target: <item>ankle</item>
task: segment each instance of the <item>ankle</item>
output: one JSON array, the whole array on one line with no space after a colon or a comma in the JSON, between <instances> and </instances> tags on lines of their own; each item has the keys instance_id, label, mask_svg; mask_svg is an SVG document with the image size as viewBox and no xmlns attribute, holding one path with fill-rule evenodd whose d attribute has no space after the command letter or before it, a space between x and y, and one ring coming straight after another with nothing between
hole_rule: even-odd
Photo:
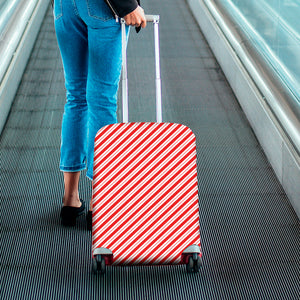
<instances>
[{"instance_id":1,"label":"ankle","mask_svg":"<svg viewBox=\"0 0 300 300\"><path fill-rule=\"evenodd\" d=\"M63 206L79 207L81 206L81 202L79 198L79 197L75 196L77 197L68 197L64 196L63 199Z\"/></svg>"},{"instance_id":2,"label":"ankle","mask_svg":"<svg viewBox=\"0 0 300 300\"><path fill-rule=\"evenodd\" d=\"M92 211L93 209L93 202L91 198L90 203L90 205L89 210Z\"/></svg>"}]
</instances>

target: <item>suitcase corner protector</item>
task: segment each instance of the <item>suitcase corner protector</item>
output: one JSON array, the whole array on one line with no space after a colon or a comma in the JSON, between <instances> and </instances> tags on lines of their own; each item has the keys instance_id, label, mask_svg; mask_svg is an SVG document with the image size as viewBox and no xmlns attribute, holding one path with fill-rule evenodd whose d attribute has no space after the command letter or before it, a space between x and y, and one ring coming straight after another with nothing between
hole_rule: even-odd
<instances>
[{"instance_id":1,"label":"suitcase corner protector","mask_svg":"<svg viewBox=\"0 0 300 300\"><path fill-rule=\"evenodd\" d=\"M93 251L93 256L100 255L113 255L113 252L109 249L101 247L99 248L95 248Z\"/></svg>"}]
</instances>

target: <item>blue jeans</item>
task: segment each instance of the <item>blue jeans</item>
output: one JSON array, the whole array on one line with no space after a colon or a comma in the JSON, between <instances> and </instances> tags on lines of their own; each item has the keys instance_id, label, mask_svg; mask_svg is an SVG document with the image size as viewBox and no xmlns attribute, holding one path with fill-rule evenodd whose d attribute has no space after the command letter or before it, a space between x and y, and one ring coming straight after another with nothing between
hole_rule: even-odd
<instances>
[{"instance_id":1,"label":"blue jeans","mask_svg":"<svg viewBox=\"0 0 300 300\"><path fill-rule=\"evenodd\" d=\"M54 7L55 30L63 63L65 79L65 86L67 91L62 124L60 170L66 172L75 172L87 169L87 177L93 180L93 163L94 141L97 131L103 126L117 122L117 94L122 64L121 24L117 23L104 0L55 0Z\"/></svg>"}]
</instances>

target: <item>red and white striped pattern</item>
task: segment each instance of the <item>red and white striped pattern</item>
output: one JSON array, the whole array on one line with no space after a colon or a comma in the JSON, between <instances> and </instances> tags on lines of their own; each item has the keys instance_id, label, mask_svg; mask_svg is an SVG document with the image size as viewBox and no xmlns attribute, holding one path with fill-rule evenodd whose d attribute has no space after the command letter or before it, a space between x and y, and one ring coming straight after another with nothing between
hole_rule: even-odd
<instances>
[{"instance_id":1,"label":"red and white striped pattern","mask_svg":"<svg viewBox=\"0 0 300 300\"><path fill-rule=\"evenodd\" d=\"M181 262L182 251L192 244L200 245L197 179L195 136L190 129L180 124L166 123L120 123L106 126L99 131L95 140L93 198L93 250L100 247L109 249L113 252L114 258L113 264L177 264Z\"/></svg>"}]
</instances>

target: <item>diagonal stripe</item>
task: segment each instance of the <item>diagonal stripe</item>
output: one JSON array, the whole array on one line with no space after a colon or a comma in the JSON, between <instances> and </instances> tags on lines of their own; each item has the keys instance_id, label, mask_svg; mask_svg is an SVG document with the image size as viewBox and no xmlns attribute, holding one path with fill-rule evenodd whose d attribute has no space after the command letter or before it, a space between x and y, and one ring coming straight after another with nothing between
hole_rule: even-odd
<instances>
[{"instance_id":1,"label":"diagonal stripe","mask_svg":"<svg viewBox=\"0 0 300 300\"><path fill-rule=\"evenodd\" d=\"M159 156L158 154L151 159L151 160L146 162L146 164L143 164L143 167L146 172L147 173L143 172L144 174L139 181L141 181L145 179L148 175L161 165L163 167L168 161L170 165L170 163L168 159L167 158L168 153L166 153L161 159L157 161L157 159ZM126 173L111 187L110 191L114 191L114 188L118 186L123 186L124 184L124 180L125 178L128 182L127 177L128 179L128 173ZM105 198L106 197L108 193L101 195L101 198ZM148 170L152 163L157 163L149 170ZM172 155L176 154L176 152L175 152L170 156L172 159ZM95 207L97 207L97 201L95 204ZM122 174L119 171L118 175ZM93 196L96 198L97 194Z\"/></svg>"},{"instance_id":2,"label":"diagonal stripe","mask_svg":"<svg viewBox=\"0 0 300 300\"><path fill-rule=\"evenodd\" d=\"M165 186L168 184L172 184L174 181L176 186L178 180L175 179L178 177L184 178L182 176L182 172L186 171L185 170L185 167L189 164L187 164L185 165L180 169L171 177L168 180L165 184L160 190ZM142 189L148 186L146 181L146 183L140 188ZM170 173L171 175L171 172L174 170L171 170ZM187 172L188 174L190 173L188 172ZM173 188L173 186L170 187ZM154 198L154 196L151 197ZM167 175L169 175L168 173Z\"/></svg>"},{"instance_id":3,"label":"diagonal stripe","mask_svg":"<svg viewBox=\"0 0 300 300\"><path fill-rule=\"evenodd\" d=\"M106 206L109 210L108 205L113 199L109 198L109 192L113 191L113 196L116 200L120 192L122 194L118 197L123 199L127 195L131 192L137 187L140 187L139 191L150 184L150 178L154 185L159 181L163 184L165 179L171 173L172 173L174 169L182 163L182 161L173 161L170 165L165 168L160 173L160 170L157 171L154 165L154 169L146 170L140 174L141 178L135 177L140 180L132 180L131 184L128 184L127 188L123 188L124 184L123 182L123 178L128 178L125 176L119 180L119 185L117 182L115 185L116 188L119 188L119 190L112 189L112 190L108 192L103 194L99 200L106 199L106 201L102 203L100 207L95 204L95 211L97 214L98 210L103 210ZM153 177L153 174L160 174L156 177ZM144 183L142 186L139 184Z\"/></svg>"},{"instance_id":4,"label":"diagonal stripe","mask_svg":"<svg viewBox=\"0 0 300 300\"><path fill-rule=\"evenodd\" d=\"M159 205L159 209L170 209L168 208L177 205L176 201L179 201L179 198L184 199L185 194L190 192L192 188L196 187L191 185L194 183L190 181L191 182L186 182L186 186L181 191L172 189L172 186L167 189L161 189L156 192L156 196L155 198L150 195L151 198L143 198L146 200L139 204L134 203L132 205L128 202L130 206L126 206L126 210L122 210L122 216L119 218L122 220L115 219L114 222L121 225L121 220L127 221L131 218L136 221L135 219L137 219L141 216L146 212L150 213L154 206ZM165 200L167 199L172 199L170 203ZM135 205L139 205L138 209L136 209ZM134 216L131 212L135 212ZM102 230L108 229L107 227ZM110 224L107 225L110 226Z\"/></svg>"},{"instance_id":5,"label":"diagonal stripe","mask_svg":"<svg viewBox=\"0 0 300 300\"><path fill-rule=\"evenodd\" d=\"M185 183L180 184L181 178L187 168L192 168L193 165L187 164L182 167L177 174L176 172L173 177L172 177L167 182L165 178L161 180L159 184L155 185L150 191L146 191L149 185L147 181L141 186L139 188L135 193L130 195L127 199L120 197L122 198L115 198L115 202L112 209L108 205L103 209L95 212L95 216L96 218L98 213L110 214L110 209L115 215L116 211L123 211L127 205L133 203L130 205L138 205L133 201L139 201L138 197L139 198L147 200L150 196L154 201L158 197L168 188L173 184L172 180L179 186ZM190 179L191 175L184 178L184 180ZM168 172L164 177L168 177ZM193 181L196 183L196 180ZM122 199L122 203L121 200Z\"/></svg>"},{"instance_id":6,"label":"diagonal stripe","mask_svg":"<svg viewBox=\"0 0 300 300\"><path fill-rule=\"evenodd\" d=\"M193 242L189 245L195 244L195 240L198 244L200 240L199 231L199 225L194 222L198 219L197 215L194 210L194 216L191 211L191 218L187 220L183 220L181 224L179 223L177 228L173 227L166 235L168 236L162 241L154 248L142 254L146 260L150 258L156 257L156 259L164 259L168 257L175 249L181 249L181 252L178 252L181 254L184 249L183 245L185 245L187 239L192 239ZM197 235L192 236L193 229ZM178 230L176 233L176 228Z\"/></svg>"},{"instance_id":7,"label":"diagonal stripe","mask_svg":"<svg viewBox=\"0 0 300 300\"><path fill-rule=\"evenodd\" d=\"M102 155L106 153L106 149L112 144L121 136L127 132L130 132L130 130L134 130L135 126L136 126L135 123L131 123L127 126L122 126L122 124L109 125L99 130L95 139L95 143L94 148L95 148L94 161L97 162L98 158Z\"/></svg>"},{"instance_id":8,"label":"diagonal stripe","mask_svg":"<svg viewBox=\"0 0 300 300\"><path fill-rule=\"evenodd\" d=\"M164 201L165 197L162 196L157 202L155 202L151 205L140 211L137 210L137 213L130 211L124 216L123 215L123 220L115 221L107 226L99 226L99 234L98 232L94 234L94 239L99 238L104 242L108 241L111 237L119 232L121 236L116 239L118 241L120 240L122 243L122 235L126 236L126 235L131 233L136 227L138 228L143 221L142 217L144 213L153 214L149 216L160 218L158 214L158 216L155 215L155 210L159 209L163 212L163 210L168 211L164 214L167 216L175 209L176 209L180 202L175 198L175 192L174 194L174 200L178 202L172 208L172 204L165 205ZM127 224L132 216L132 222L135 222L131 226L127 228L126 233L123 232L123 227ZM177 197L182 199L182 194ZM173 194L170 194L172 200ZM156 205L158 208L156 209Z\"/></svg>"},{"instance_id":9,"label":"diagonal stripe","mask_svg":"<svg viewBox=\"0 0 300 300\"><path fill-rule=\"evenodd\" d=\"M183 251L186 247L186 245L193 245L195 244L200 246L200 242L199 227L195 226L190 226L186 232L178 238L172 239L169 244L167 244L165 248L162 248L157 252L147 256L142 259L137 255L136 263L141 264L146 264L153 263L157 264L166 263L171 263L172 261L177 262L181 260L181 255ZM174 246L170 252L169 245L171 244ZM175 244L171 243L175 240Z\"/></svg>"},{"instance_id":10,"label":"diagonal stripe","mask_svg":"<svg viewBox=\"0 0 300 300\"><path fill-rule=\"evenodd\" d=\"M176 194L177 192L181 197L180 193L178 193L171 185L171 187L162 194L161 192L159 196L156 201L162 201L167 196L170 191L174 190L174 191L173 192L175 196L172 197L174 197L174 201L179 201L177 200L176 199ZM115 225L120 223L122 221L120 220L114 220L114 223L112 227L113 229ZM125 216L126 216L126 212L128 217L129 217L132 212L128 209L129 210L124 212ZM197 187L197 184L192 176L192 182L194 182L194 189L198 188ZM171 200L170 203L167 202L168 205L172 205L172 204ZM95 231L94 236L95 237L97 237L98 233L97 235ZM152 206L157 204L155 201ZM136 211L140 211L138 210L136 209ZM99 227L99 229L101 228L103 227ZM153 199L152 203L154 201ZM151 203L150 200L149 203ZM109 223L108 226L110 225ZM106 229L105 227L104 230ZM159 190L158 192L160 192ZM151 206L150 208L152 208ZM119 229L118 227L117 229ZM172 178L171 179L172 181Z\"/></svg>"},{"instance_id":11,"label":"diagonal stripe","mask_svg":"<svg viewBox=\"0 0 300 300\"><path fill-rule=\"evenodd\" d=\"M103 173L107 174L107 172L111 174L104 179L105 180L101 182L101 190L106 187L113 182L115 182L115 179L119 177L119 175L123 173L128 169L131 171L136 170L133 168L137 165L141 167L145 168L145 164L148 160L148 159L152 158L152 155L156 153L157 150L153 149L156 146L154 142L152 146L153 147L148 147L147 151L142 151L144 147L143 147L134 153L132 151L129 154L125 152L125 154L127 154L125 158L121 161L117 159L117 161L118 165L116 166L112 161L111 165L105 165L101 167L103 171L99 173L99 178ZM116 169L112 172L109 171L114 167ZM95 195L97 195L97 190L95 190ZM128 161L123 162L127 159L131 159ZM128 157L131 155L134 154L135 156ZM118 154L112 157L119 156ZM140 163L140 162L142 162L142 167ZM133 177L133 174L130 176ZM143 153L143 155L140 154ZM160 141L159 139L158 142ZM165 144L160 144L163 145Z\"/></svg>"},{"instance_id":12,"label":"diagonal stripe","mask_svg":"<svg viewBox=\"0 0 300 300\"><path fill-rule=\"evenodd\" d=\"M125 150L128 144L133 140L138 140L144 133L148 133L151 125L148 123L141 123L140 126L132 126L134 125L123 126L122 130L120 129L117 135L114 137L115 131L110 135L106 137L106 142L100 143L98 148L96 148L95 152L94 165L94 169L97 170L97 166L103 163L107 159L111 157L113 159L115 155L116 145L117 149L122 146ZM131 124L136 124L134 123L128 123Z\"/></svg>"},{"instance_id":13,"label":"diagonal stripe","mask_svg":"<svg viewBox=\"0 0 300 300\"><path fill-rule=\"evenodd\" d=\"M99 149L96 149L96 153L100 153L101 154L105 153L106 156L112 155L113 153L108 151L112 148L109 148L113 145L114 146L113 150L119 149L123 150L127 148L128 143L132 142L131 141L135 142L139 142L140 140L139 141L140 136L133 138L135 132L139 132L142 130L141 136L145 131L148 135L150 134L154 135L157 130L161 130L163 132L171 129L166 127L160 126L154 126L150 123L129 123L129 125L126 125L122 126L126 129L127 128L133 129L130 131L126 131L122 133L124 134L119 134L115 136L111 136L108 138L106 138L107 142L103 145L99 145ZM170 128L175 127L174 125ZM130 125L130 124L134 124L135 125Z\"/></svg>"},{"instance_id":14,"label":"diagonal stripe","mask_svg":"<svg viewBox=\"0 0 300 300\"><path fill-rule=\"evenodd\" d=\"M155 123L128 123L104 128L95 141L95 152L97 156L94 166L94 172L93 199L94 203L93 222L93 248L102 247L113 249L116 262L126 263L180 263L180 251L188 246L190 241L200 244L198 203L195 136L187 127L177 124ZM195 228L198 233L195 235L190 232ZM168 246L173 243L173 247Z\"/></svg>"},{"instance_id":15,"label":"diagonal stripe","mask_svg":"<svg viewBox=\"0 0 300 300\"><path fill-rule=\"evenodd\" d=\"M115 255L116 253L116 257L130 257L134 256L138 253L142 253L144 258L147 255L153 256L153 253L158 251L160 247L167 247L171 252L174 247L174 241L178 242L183 235L185 233L181 230L187 229L188 235L192 226L188 227L193 220L192 218L188 220L184 219L176 220L176 224L168 229L168 231L162 231L160 234L164 236L156 236L156 239L150 241L146 238L144 239L140 239L138 244L135 244L126 251L122 250L123 249L116 248ZM161 242L161 240L165 235L166 237L165 241ZM171 233L176 233L172 236L170 236ZM151 237L151 235L148 236ZM180 223L181 220L181 225Z\"/></svg>"},{"instance_id":16,"label":"diagonal stripe","mask_svg":"<svg viewBox=\"0 0 300 300\"><path fill-rule=\"evenodd\" d=\"M178 234L179 235L181 231L180 228L184 228L184 223L188 223L189 219L185 218L191 214L191 211L189 207L183 209L186 203L184 203L180 208L180 209L175 211L170 217L171 220L165 224L160 232L154 237L152 237L151 241L152 247L155 247L153 251L159 246L155 243L163 244L166 240L171 238L167 235L174 234ZM117 253L123 253L129 255L133 255L136 250L137 252L139 248L143 248L142 244L147 244L147 231L152 231L159 230L159 229L154 222L153 228L144 228L142 232L130 243L127 243L126 247L122 248L122 247L117 250ZM174 232L174 228L177 229ZM111 245L109 249L112 249ZM151 236L151 232L149 235ZM153 234L156 232L152 233Z\"/></svg>"},{"instance_id":17,"label":"diagonal stripe","mask_svg":"<svg viewBox=\"0 0 300 300\"><path fill-rule=\"evenodd\" d=\"M114 155L112 157L115 157L118 156L118 154ZM101 174L99 174L99 178L101 176L101 178L104 176L101 176ZM119 142L119 144L122 144L122 142ZM105 168L103 169L106 172L106 169ZM116 174L114 174L116 176ZM119 172L120 172L120 171ZM118 174L117 175L118 175ZM97 194L96 195L97 195Z\"/></svg>"},{"instance_id":18,"label":"diagonal stripe","mask_svg":"<svg viewBox=\"0 0 300 300\"><path fill-rule=\"evenodd\" d=\"M149 149L150 153L146 151L140 151L143 149L138 149L139 146L142 146L145 141L146 141L151 144L151 140L149 140L149 136L151 136L151 134L150 133L147 137L148 139L145 139L138 143L132 151L128 154L126 156L123 160L123 161L129 157L129 155L135 154L134 155L128 163L124 166L120 163L120 166L123 168L120 170L118 170L118 174L114 174L116 175L111 179L111 181L115 179L123 170L127 168L139 157L141 158L139 159L144 159L145 157L149 157L150 154L154 151L156 151L152 148L155 146L155 143L151 149L150 147ZM107 164L102 166L102 171L107 172L109 172L110 167L108 167L109 163ZM121 150L117 149L115 149L119 151L117 153L113 153L111 161L113 161L114 157L118 156L120 151L122 152L122 147ZM167 135L162 137L165 142L168 138L173 132L171 132ZM122 141L118 141L118 145L123 145ZM99 177L102 176L100 172ZM169 142L169 144L167 146L171 144ZM163 145L165 144L160 144ZM143 155L140 154L142 153Z\"/></svg>"},{"instance_id":19,"label":"diagonal stripe","mask_svg":"<svg viewBox=\"0 0 300 300\"><path fill-rule=\"evenodd\" d=\"M166 223L168 217L172 217L172 214L177 213L183 206L185 202L183 202L180 207L177 205L173 207L171 206L164 206L164 203L160 204L155 203L150 207L149 211L144 212L136 217L140 218L141 221L135 220L132 221L136 221L132 227L128 227L125 234L123 231L124 225L126 228L127 222L128 224L128 219L124 221L124 223L119 226L118 229L120 236L113 241L109 240L108 236L107 241L108 244L112 242L121 243L125 240L128 244L130 240L131 240L138 234L140 234L141 230L146 226L151 227L148 225L164 226ZM113 243L110 247L116 247ZM134 216L133 219L137 219ZM115 236L116 234L118 232L115 232ZM151 228L148 229L151 231ZM155 233L150 233L153 234Z\"/></svg>"},{"instance_id":20,"label":"diagonal stripe","mask_svg":"<svg viewBox=\"0 0 300 300\"><path fill-rule=\"evenodd\" d=\"M135 259L136 263L141 264L145 264L157 262L158 263L167 259L176 259L180 257L182 252L186 247L185 245L199 244L200 239L199 232L199 227L195 226L191 226L192 220L187 221L183 220L179 226L184 226L185 231L177 231L173 229L173 233L178 233L177 235L169 236L168 239L165 239L166 242L156 247L156 249L148 251L147 252L142 249L138 249L135 253L128 253L124 255L123 253L119 253L117 250L115 253L116 262L117 261L125 263L127 260L129 263L132 257L136 257Z\"/></svg>"},{"instance_id":21,"label":"diagonal stripe","mask_svg":"<svg viewBox=\"0 0 300 300\"><path fill-rule=\"evenodd\" d=\"M135 226L139 226L140 222L143 220L142 217L145 212L152 213L157 205L157 210L162 210L164 209L170 212L174 209L181 203L178 199L184 199L186 193L192 192L196 187L197 183L193 183L194 181L192 177L192 181L184 183L187 187L184 187L178 191L170 188L163 193L165 194L160 194L156 201L151 201L145 202L145 205L141 209L137 210L127 209L122 217L123 221L114 219L113 222L108 222L105 226L101 226L101 232L98 234L104 239L106 235L112 232L109 231L109 227L113 228L117 231L122 231L122 227L124 222L128 221L128 219L132 218L132 222L134 222ZM168 201L165 199L172 199L172 201ZM97 233L93 236L97 237ZM103 235L104 231L106 234ZM132 214L134 211L134 215ZM190 185L193 184L193 186Z\"/></svg>"},{"instance_id":22,"label":"diagonal stripe","mask_svg":"<svg viewBox=\"0 0 300 300\"><path fill-rule=\"evenodd\" d=\"M161 143L161 146L165 146L167 147L161 148L155 147L155 143L153 143L152 147L148 147L147 149L142 152L143 148L137 149L136 153L129 153L125 151L126 157L122 156L122 155L113 162L111 164L107 164L102 167L102 172L100 172L100 175L104 173L106 174L111 172L109 171L114 168L116 170L112 170L111 174L101 182L102 188L108 185L120 174L124 174L124 172L132 171L136 171L136 168L145 168L145 164L153 161L153 155L158 155L158 150L165 151L170 151L175 149L167 149L168 145L164 144L168 141L165 141L165 143ZM180 148L184 146L188 140L178 140ZM140 154L143 153L143 155ZM119 160L122 159L122 161Z\"/></svg>"}]
</instances>

